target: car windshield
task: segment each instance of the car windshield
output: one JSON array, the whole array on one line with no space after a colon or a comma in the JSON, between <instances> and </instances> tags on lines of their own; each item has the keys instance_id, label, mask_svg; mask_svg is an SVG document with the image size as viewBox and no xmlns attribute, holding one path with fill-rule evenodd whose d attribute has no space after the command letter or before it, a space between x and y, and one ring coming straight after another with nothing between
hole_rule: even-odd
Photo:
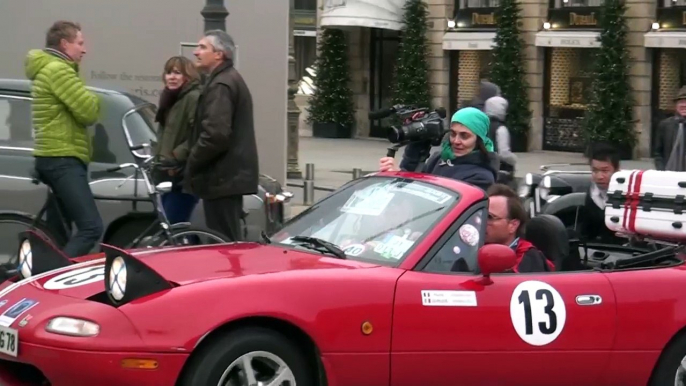
<instances>
[{"instance_id":1,"label":"car windshield","mask_svg":"<svg viewBox=\"0 0 686 386\"><path fill-rule=\"evenodd\" d=\"M151 104L147 104L145 105L136 107L136 108L128 112L125 116L124 122L129 133L133 145L150 144L155 142L157 138L157 123L155 122L155 118L157 111L155 106Z\"/></svg>"},{"instance_id":2,"label":"car windshield","mask_svg":"<svg viewBox=\"0 0 686 386\"><path fill-rule=\"evenodd\" d=\"M320 202L285 225L283 229L271 238L274 243L285 245L298 244L291 239L296 236L314 237L336 245L345 253L347 258L362 260L397 267L413 249L460 198L456 192L435 185L409 179L382 177L369 177L351 183Z\"/></svg>"}]
</instances>

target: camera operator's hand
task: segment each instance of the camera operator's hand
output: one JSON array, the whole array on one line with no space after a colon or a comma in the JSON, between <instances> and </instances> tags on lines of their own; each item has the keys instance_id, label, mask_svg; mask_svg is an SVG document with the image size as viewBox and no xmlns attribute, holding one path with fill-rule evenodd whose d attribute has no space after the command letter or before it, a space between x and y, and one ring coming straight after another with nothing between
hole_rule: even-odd
<instances>
[{"instance_id":1,"label":"camera operator's hand","mask_svg":"<svg viewBox=\"0 0 686 386\"><path fill-rule=\"evenodd\" d=\"M395 171L399 170L395 167L395 162L394 158L390 157L384 157L380 159L379 166L379 170L380 172L391 171Z\"/></svg>"}]
</instances>

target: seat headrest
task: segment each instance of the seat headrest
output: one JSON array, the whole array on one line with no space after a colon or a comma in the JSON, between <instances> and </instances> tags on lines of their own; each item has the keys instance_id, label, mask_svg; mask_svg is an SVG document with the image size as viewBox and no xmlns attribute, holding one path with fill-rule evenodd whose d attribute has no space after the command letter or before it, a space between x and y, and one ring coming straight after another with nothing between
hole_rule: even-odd
<instances>
[{"instance_id":1,"label":"seat headrest","mask_svg":"<svg viewBox=\"0 0 686 386\"><path fill-rule=\"evenodd\" d=\"M557 270L561 267L562 263L569 255L569 238L566 227L558 217L552 215L540 214L533 218L527 223L524 237L543 253L547 258L554 262Z\"/></svg>"}]
</instances>

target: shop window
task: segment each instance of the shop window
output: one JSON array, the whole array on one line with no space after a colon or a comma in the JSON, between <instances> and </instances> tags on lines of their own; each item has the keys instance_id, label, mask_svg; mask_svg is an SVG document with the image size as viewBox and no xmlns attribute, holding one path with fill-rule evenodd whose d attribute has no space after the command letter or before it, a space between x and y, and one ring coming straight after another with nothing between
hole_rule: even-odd
<instances>
[{"instance_id":1,"label":"shop window","mask_svg":"<svg viewBox=\"0 0 686 386\"><path fill-rule=\"evenodd\" d=\"M459 51L457 71L457 98L458 106L464 106L470 102L477 94L479 89L480 81L489 78L493 56L493 51L489 50L474 50L470 51Z\"/></svg>"},{"instance_id":2,"label":"shop window","mask_svg":"<svg viewBox=\"0 0 686 386\"><path fill-rule=\"evenodd\" d=\"M603 0L551 0L551 7L556 8L565 8L586 7L599 7L603 5ZM686 1L686 0L679 0L682 1Z\"/></svg>"},{"instance_id":3,"label":"shop window","mask_svg":"<svg viewBox=\"0 0 686 386\"><path fill-rule=\"evenodd\" d=\"M294 9L299 10L311 10L316 11L317 7L317 0L294 0Z\"/></svg>"},{"instance_id":4,"label":"shop window","mask_svg":"<svg viewBox=\"0 0 686 386\"><path fill-rule=\"evenodd\" d=\"M666 112L672 112L674 108L674 98L681 87L686 84L686 52L682 49L663 49L660 51L659 64L659 109Z\"/></svg>"},{"instance_id":5,"label":"shop window","mask_svg":"<svg viewBox=\"0 0 686 386\"><path fill-rule=\"evenodd\" d=\"M296 78L298 81L302 81L304 77L313 77L307 70L307 68L312 66L316 59L317 41L316 37L302 36L296 36L294 39L294 45L296 73Z\"/></svg>"},{"instance_id":6,"label":"shop window","mask_svg":"<svg viewBox=\"0 0 686 386\"><path fill-rule=\"evenodd\" d=\"M500 6L500 0L458 0L456 5L457 9L466 9L487 8L496 8Z\"/></svg>"},{"instance_id":7,"label":"shop window","mask_svg":"<svg viewBox=\"0 0 686 386\"><path fill-rule=\"evenodd\" d=\"M584 110L589 102L591 81L591 76L593 68L595 49L553 48L551 51L550 90L549 102L552 116L560 114L560 110Z\"/></svg>"},{"instance_id":8,"label":"shop window","mask_svg":"<svg viewBox=\"0 0 686 386\"><path fill-rule=\"evenodd\" d=\"M662 7L667 8L678 7L682 7L686 6L686 0L661 0L659 3Z\"/></svg>"}]
</instances>

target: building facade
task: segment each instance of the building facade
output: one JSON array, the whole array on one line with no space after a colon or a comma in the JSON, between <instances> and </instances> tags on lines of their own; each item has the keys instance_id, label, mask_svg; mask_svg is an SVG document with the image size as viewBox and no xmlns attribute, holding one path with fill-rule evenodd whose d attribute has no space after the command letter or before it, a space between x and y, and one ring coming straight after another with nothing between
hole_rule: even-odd
<instances>
[{"instance_id":1,"label":"building facade","mask_svg":"<svg viewBox=\"0 0 686 386\"><path fill-rule=\"evenodd\" d=\"M599 49L599 16L602 0L520 0L522 12L522 37L525 42L526 76L529 87L530 108L533 114L528 146L530 150L583 151L581 120L588 105L594 51ZM653 130L659 120L673 113L673 98L680 86L686 83L686 0L626 0L629 34L627 42L631 57L630 76L634 106L634 124L640 142L634 152L637 157L649 157ZM386 121L368 119L368 111L390 106L393 69L397 55L405 0L318 0L317 28L341 28L347 32L356 110L356 136L385 138ZM426 0L429 6L430 77L434 107L443 106L451 114L476 94L480 80L488 78L493 57L492 50L496 28L495 11L501 0Z\"/></svg>"}]
</instances>

